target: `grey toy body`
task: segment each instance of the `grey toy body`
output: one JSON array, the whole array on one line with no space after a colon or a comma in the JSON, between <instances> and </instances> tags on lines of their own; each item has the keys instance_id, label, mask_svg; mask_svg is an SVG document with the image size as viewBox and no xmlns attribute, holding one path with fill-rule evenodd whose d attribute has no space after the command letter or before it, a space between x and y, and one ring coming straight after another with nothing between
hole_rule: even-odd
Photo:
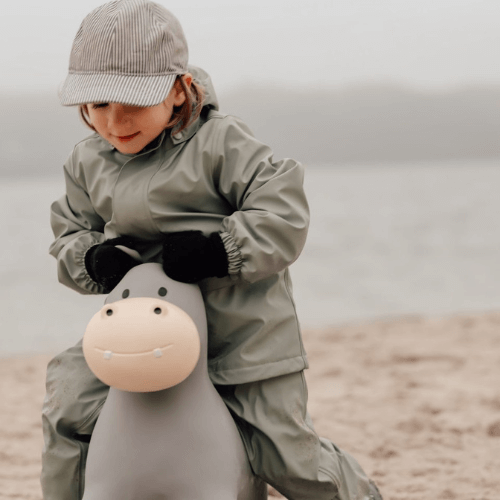
<instances>
[{"instance_id":1,"label":"grey toy body","mask_svg":"<svg viewBox=\"0 0 500 500\"><path fill-rule=\"evenodd\" d=\"M122 300L123 291L128 289L128 297L149 297L166 301L184 310L194 322L200 335L201 347L199 360L193 372L179 384L161 391L140 393L122 391L112 387L95 426L90 443L86 467L84 500L262 500L268 497L265 483L253 475L238 430L230 413L209 379L207 368L207 326L203 300L198 286L176 282L165 275L160 265L149 263L133 268L107 298L106 305ZM167 289L166 297L158 297L159 288ZM145 330L139 335L147 335L147 324Z\"/></svg>"}]
</instances>

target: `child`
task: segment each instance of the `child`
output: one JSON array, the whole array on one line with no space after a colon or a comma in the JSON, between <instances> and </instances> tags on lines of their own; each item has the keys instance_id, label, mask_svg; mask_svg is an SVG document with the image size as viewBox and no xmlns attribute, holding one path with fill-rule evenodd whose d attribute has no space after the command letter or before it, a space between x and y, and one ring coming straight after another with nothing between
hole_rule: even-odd
<instances>
[{"instance_id":1,"label":"child","mask_svg":"<svg viewBox=\"0 0 500 500\"><path fill-rule=\"evenodd\" d=\"M66 194L51 206L51 222L55 237L50 253L57 258L59 281L83 294L108 293L137 262L130 254L138 251L144 261L161 262L166 273L176 280L199 283L205 300L209 330L209 367L211 379L235 418L254 472L290 500L381 499L379 493L355 460L326 439L317 437L306 409L307 393L303 370L308 367L293 303L288 266L297 258L305 242L309 216L302 186L303 166L290 159L275 161L269 148L255 139L240 119L220 113L210 78L200 68L188 67L188 52L182 29L173 14L149 0L115 0L96 9L84 19L72 47L69 74L59 92L62 105L79 105L82 116L96 133L77 144L64 167ZM47 393L43 408L44 449L41 481L45 500L77 500L83 496L85 460L91 433L109 389L87 369L80 343L52 359L47 368Z\"/></svg>"}]
</instances>

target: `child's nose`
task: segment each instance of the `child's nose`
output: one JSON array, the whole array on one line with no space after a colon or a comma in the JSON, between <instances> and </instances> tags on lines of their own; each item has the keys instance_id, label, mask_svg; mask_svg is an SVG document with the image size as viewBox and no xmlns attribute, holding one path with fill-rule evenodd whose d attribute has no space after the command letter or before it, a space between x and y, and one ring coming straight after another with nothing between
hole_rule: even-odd
<instances>
[{"instance_id":1,"label":"child's nose","mask_svg":"<svg viewBox=\"0 0 500 500\"><path fill-rule=\"evenodd\" d=\"M130 122L130 114L126 112L126 110L124 106L120 104L113 103L111 106L111 111L109 117L108 125L110 128L114 128L126 125Z\"/></svg>"}]
</instances>

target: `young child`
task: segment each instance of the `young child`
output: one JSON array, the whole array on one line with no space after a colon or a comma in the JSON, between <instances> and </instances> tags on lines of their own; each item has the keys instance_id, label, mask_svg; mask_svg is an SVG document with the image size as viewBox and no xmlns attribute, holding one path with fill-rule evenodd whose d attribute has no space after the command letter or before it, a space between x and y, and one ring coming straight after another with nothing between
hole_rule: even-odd
<instances>
[{"instance_id":1,"label":"young child","mask_svg":"<svg viewBox=\"0 0 500 500\"><path fill-rule=\"evenodd\" d=\"M55 237L50 252L57 260L59 281L83 294L108 293L136 263L131 250L138 252L144 261L161 262L166 273L175 280L199 283L206 305L209 330L209 367L211 379L235 418L254 472L290 500L380 500L380 495L354 458L315 433L306 409L307 391L303 371L307 366L291 290L288 266L299 256L305 241L309 217L303 186L303 167L293 159L274 160L271 149L255 139L244 123L236 117L220 113L210 78L203 70L188 65L188 48L177 18L161 6L147 0L115 0L96 9L84 19L73 44L68 76L60 90L61 103L68 106L79 105L82 116L95 133L77 144L64 167L66 194L51 206L51 222ZM52 359L47 368L47 393L43 408L44 449L41 482L45 500L78 500L83 496L85 461L91 433L109 388L95 378L85 363L80 343Z\"/></svg>"}]
</instances>

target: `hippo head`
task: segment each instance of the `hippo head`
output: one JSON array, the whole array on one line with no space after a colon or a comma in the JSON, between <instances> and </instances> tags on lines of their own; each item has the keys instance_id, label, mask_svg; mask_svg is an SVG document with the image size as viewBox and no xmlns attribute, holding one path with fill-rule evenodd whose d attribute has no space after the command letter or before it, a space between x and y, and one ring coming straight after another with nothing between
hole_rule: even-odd
<instances>
[{"instance_id":1,"label":"hippo head","mask_svg":"<svg viewBox=\"0 0 500 500\"><path fill-rule=\"evenodd\" d=\"M90 369L104 383L120 390L135 392L147 392L163 390L174 386L185 380L195 368L200 358L200 332L205 338L201 340L206 343L206 323L204 304L198 286L174 281L165 275L160 264L149 263L134 267L109 295L104 306L89 322L83 340L83 352Z\"/></svg>"}]
</instances>

